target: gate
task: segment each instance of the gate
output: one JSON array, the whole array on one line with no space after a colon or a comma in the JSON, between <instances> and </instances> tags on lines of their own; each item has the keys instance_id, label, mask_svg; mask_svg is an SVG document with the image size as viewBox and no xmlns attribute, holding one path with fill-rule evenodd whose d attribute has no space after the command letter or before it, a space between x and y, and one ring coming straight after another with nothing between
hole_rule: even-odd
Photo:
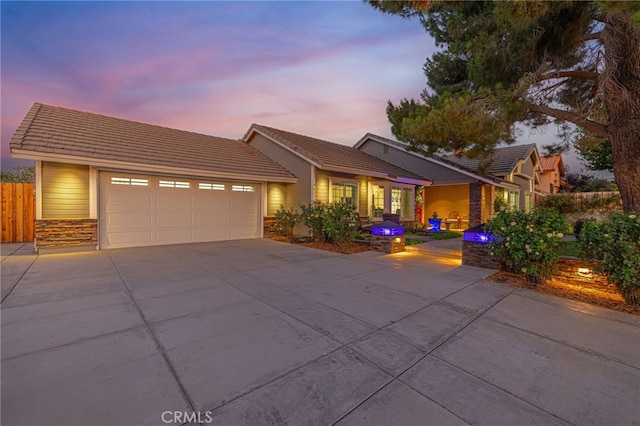
<instances>
[{"instance_id":1,"label":"gate","mask_svg":"<svg viewBox=\"0 0 640 426\"><path fill-rule=\"evenodd\" d=\"M1 183L2 217L2 229L1 233L2 243L22 242L33 241L35 234L35 185L30 183Z\"/></svg>"}]
</instances>

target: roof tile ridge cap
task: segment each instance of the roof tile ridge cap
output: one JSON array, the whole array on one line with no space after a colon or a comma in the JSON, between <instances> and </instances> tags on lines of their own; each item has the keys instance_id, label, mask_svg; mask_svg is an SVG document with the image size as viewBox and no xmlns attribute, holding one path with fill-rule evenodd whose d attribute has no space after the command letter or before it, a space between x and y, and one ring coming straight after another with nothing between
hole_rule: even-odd
<instances>
[{"instance_id":1,"label":"roof tile ridge cap","mask_svg":"<svg viewBox=\"0 0 640 426\"><path fill-rule=\"evenodd\" d=\"M302 148L279 133L280 130L272 128L265 126L257 125L266 133L271 137L284 144L288 147L304 156L310 160L319 164L322 165L323 161L312 153ZM300 134L294 133L299 136L306 136Z\"/></svg>"},{"instance_id":2,"label":"roof tile ridge cap","mask_svg":"<svg viewBox=\"0 0 640 426\"><path fill-rule=\"evenodd\" d=\"M22 121L14 133L10 141L10 148L15 145L21 148L23 144L23 140L29 130L32 126L36 118L44 106L44 104L38 102L34 102L34 103L27 113Z\"/></svg>"}]
</instances>

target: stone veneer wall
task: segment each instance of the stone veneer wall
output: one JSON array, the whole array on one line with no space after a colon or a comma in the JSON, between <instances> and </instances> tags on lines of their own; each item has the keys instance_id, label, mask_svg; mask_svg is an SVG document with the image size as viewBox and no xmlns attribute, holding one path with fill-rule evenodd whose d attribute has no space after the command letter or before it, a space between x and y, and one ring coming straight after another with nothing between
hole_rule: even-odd
<instances>
[{"instance_id":1,"label":"stone veneer wall","mask_svg":"<svg viewBox=\"0 0 640 426\"><path fill-rule=\"evenodd\" d=\"M472 266L496 269L498 268L497 263L492 259L488 252L488 244L476 243L474 242L462 241L462 264Z\"/></svg>"},{"instance_id":2,"label":"stone veneer wall","mask_svg":"<svg viewBox=\"0 0 640 426\"><path fill-rule=\"evenodd\" d=\"M275 235L277 233L276 230L276 226L275 228L276 222L275 217L269 216L267 216L263 218L263 227L264 235L267 236Z\"/></svg>"},{"instance_id":3,"label":"stone veneer wall","mask_svg":"<svg viewBox=\"0 0 640 426\"><path fill-rule=\"evenodd\" d=\"M66 248L84 246L98 246L98 226L97 219L48 219L46 220L36 220L35 227L35 242L36 250Z\"/></svg>"},{"instance_id":4,"label":"stone veneer wall","mask_svg":"<svg viewBox=\"0 0 640 426\"><path fill-rule=\"evenodd\" d=\"M372 235L371 242L371 249L375 251L387 253L396 253L405 251L405 235L393 236L388 236ZM400 238L400 242L395 242L395 238Z\"/></svg>"},{"instance_id":5,"label":"stone veneer wall","mask_svg":"<svg viewBox=\"0 0 640 426\"><path fill-rule=\"evenodd\" d=\"M582 282L594 282L606 285L607 281L606 276L597 274L591 272L587 275L578 275L578 268L586 268L592 271L594 267L587 262L576 258L561 257L556 265L557 269L551 278L570 284L578 284ZM498 269L498 264L488 255L488 244L485 244L463 241L462 246L462 263L465 265L489 268Z\"/></svg>"},{"instance_id":6,"label":"stone veneer wall","mask_svg":"<svg viewBox=\"0 0 640 426\"><path fill-rule=\"evenodd\" d=\"M471 182L469 185L469 227L473 227L482 224L483 195L483 182Z\"/></svg>"}]
</instances>

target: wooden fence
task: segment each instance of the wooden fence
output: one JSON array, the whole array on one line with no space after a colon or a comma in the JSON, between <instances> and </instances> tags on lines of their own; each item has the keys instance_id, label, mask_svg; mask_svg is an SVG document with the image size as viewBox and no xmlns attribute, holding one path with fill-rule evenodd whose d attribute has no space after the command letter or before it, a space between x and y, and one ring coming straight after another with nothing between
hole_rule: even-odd
<instances>
[{"instance_id":1,"label":"wooden fence","mask_svg":"<svg viewBox=\"0 0 640 426\"><path fill-rule=\"evenodd\" d=\"M35 185L28 183L1 183L2 217L2 226L1 237L3 243L22 242L33 241L35 234Z\"/></svg>"}]
</instances>

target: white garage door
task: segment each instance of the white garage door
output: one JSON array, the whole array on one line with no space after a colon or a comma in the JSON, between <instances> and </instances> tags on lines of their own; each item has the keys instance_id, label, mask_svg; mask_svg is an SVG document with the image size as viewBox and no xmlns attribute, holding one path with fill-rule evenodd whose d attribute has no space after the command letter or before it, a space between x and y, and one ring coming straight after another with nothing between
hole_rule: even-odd
<instances>
[{"instance_id":1,"label":"white garage door","mask_svg":"<svg viewBox=\"0 0 640 426\"><path fill-rule=\"evenodd\" d=\"M260 185L256 184L223 182L109 172L101 172L100 181L100 248L126 247L253 238L260 237L259 227Z\"/></svg>"}]
</instances>

